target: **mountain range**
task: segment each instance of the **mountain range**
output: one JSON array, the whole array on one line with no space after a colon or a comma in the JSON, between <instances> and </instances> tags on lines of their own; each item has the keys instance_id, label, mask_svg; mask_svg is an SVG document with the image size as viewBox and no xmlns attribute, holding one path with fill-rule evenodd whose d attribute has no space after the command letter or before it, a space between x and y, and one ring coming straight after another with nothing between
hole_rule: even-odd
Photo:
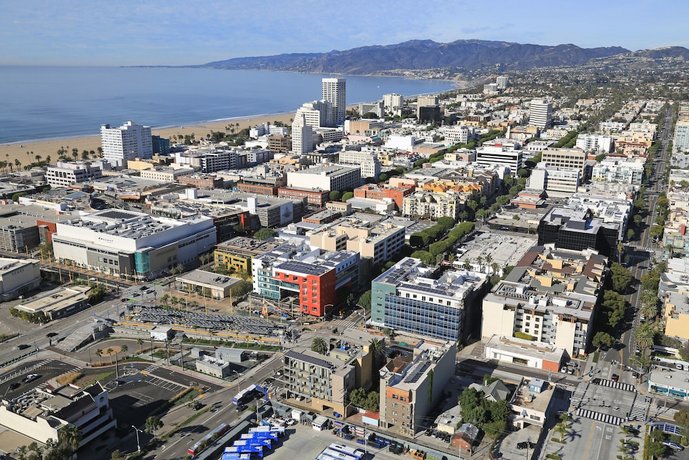
<instances>
[{"instance_id":1,"label":"mountain range","mask_svg":"<svg viewBox=\"0 0 689 460\"><path fill-rule=\"evenodd\" d=\"M631 55L653 59L666 58L683 58L689 61L689 50L682 47L669 47L633 52L621 47L584 48L571 44L562 44L553 46L482 40L459 40L448 43L440 43L430 40L412 40L396 44L367 46L341 51L336 50L320 53L295 53L253 57L241 57L207 63L200 66L227 69L252 69L351 74L373 74L399 70L452 69L457 71L494 70L498 71L523 70L534 68L579 65L596 58L603 58L618 55Z\"/></svg>"}]
</instances>

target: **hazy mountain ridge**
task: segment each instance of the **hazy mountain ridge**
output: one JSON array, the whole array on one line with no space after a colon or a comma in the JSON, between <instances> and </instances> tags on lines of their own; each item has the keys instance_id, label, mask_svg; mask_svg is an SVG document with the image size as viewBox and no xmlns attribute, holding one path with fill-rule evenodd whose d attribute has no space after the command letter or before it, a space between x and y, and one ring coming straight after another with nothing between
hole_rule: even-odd
<instances>
[{"instance_id":1,"label":"hazy mountain ridge","mask_svg":"<svg viewBox=\"0 0 689 460\"><path fill-rule=\"evenodd\" d=\"M539 67L568 66L582 64L592 59L632 53L623 47L582 48L572 44L564 44L553 46L481 40L459 40L449 43L440 43L430 40L413 40L393 45L376 45L360 47L342 51L335 50L322 53L294 53L266 56L235 58L203 64L202 67L230 69L256 69L349 74L370 74L397 69L417 70L443 68L450 68L467 71L494 67L498 70L523 70Z\"/></svg>"}]
</instances>

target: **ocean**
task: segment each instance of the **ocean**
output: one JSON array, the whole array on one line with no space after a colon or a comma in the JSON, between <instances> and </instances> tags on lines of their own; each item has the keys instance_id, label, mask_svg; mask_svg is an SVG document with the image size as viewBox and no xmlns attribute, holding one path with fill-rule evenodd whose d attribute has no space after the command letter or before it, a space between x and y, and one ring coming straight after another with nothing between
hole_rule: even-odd
<instances>
[{"instance_id":1,"label":"ocean","mask_svg":"<svg viewBox=\"0 0 689 460\"><path fill-rule=\"evenodd\" d=\"M295 111L302 103L321 98L321 79L324 75L248 70L229 70L193 68L61 67L0 66L0 143L98 134L100 125L106 123L119 125L128 120L156 127L176 126L214 120ZM400 78L347 76L347 104L379 100L386 93L398 93L407 96L448 90L454 87L452 82L437 80L415 80Z\"/></svg>"}]
</instances>

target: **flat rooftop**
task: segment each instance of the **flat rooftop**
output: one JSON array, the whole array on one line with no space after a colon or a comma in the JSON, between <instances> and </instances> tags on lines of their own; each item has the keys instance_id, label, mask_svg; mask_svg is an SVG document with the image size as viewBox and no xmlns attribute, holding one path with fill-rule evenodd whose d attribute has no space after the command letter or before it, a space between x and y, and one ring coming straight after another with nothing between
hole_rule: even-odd
<instances>
[{"instance_id":1,"label":"flat rooftop","mask_svg":"<svg viewBox=\"0 0 689 460\"><path fill-rule=\"evenodd\" d=\"M536 235L523 235L512 233L503 233L492 231L483 231L478 233L470 240L466 242L459 248L456 263L460 265L467 261L477 262L480 256L484 262L489 255L492 262L486 264L497 263L500 267L511 266L515 266L522 257L532 246L536 245L538 240Z\"/></svg>"},{"instance_id":2,"label":"flat rooftop","mask_svg":"<svg viewBox=\"0 0 689 460\"><path fill-rule=\"evenodd\" d=\"M64 308L68 308L76 303L87 299L87 292L91 289L90 286L77 285L68 287L60 287L50 291L42 293L35 297L30 298L24 303L17 305L17 309L32 313L58 311Z\"/></svg>"},{"instance_id":3,"label":"flat rooftop","mask_svg":"<svg viewBox=\"0 0 689 460\"><path fill-rule=\"evenodd\" d=\"M484 347L498 349L504 352L555 362L561 362L566 351L564 349L538 342L534 342L522 339L496 336L492 336Z\"/></svg>"},{"instance_id":4,"label":"flat rooftop","mask_svg":"<svg viewBox=\"0 0 689 460\"><path fill-rule=\"evenodd\" d=\"M215 288L222 288L224 289L232 286L242 281L241 279L215 273L198 269L176 277L176 280L190 283L209 286Z\"/></svg>"}]
</instances>

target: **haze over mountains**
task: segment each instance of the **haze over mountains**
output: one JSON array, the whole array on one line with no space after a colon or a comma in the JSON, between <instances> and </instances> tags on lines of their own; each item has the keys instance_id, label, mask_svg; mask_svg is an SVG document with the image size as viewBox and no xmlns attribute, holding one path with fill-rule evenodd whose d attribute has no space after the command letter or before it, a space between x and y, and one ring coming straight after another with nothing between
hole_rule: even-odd
<instances>
[{"instance_id":1,"label":"haze over mountains","mask_svg":"<svg viewBox=\"0 0 689 460\"><path fill-rule=\"evenodd\" d=\"M592 59L625 54L654 59L669 57L689 58L689 50L682 47L670 47L633 52L621 47L582 48L572 44L564 44L553 46L482 40L459 40L449 43L440 43L430 40L413 40L397 44L365 46L342 51L335 50L322 53L295 53L267 56L234 58L202 64L202 67L229 69L253 69L352 74L372 74L399 69L412 70L450 68L466 71L494 68L499 71L528 69L542 67L565 66L584 64Z\"/></svg>"}]
</instances>

